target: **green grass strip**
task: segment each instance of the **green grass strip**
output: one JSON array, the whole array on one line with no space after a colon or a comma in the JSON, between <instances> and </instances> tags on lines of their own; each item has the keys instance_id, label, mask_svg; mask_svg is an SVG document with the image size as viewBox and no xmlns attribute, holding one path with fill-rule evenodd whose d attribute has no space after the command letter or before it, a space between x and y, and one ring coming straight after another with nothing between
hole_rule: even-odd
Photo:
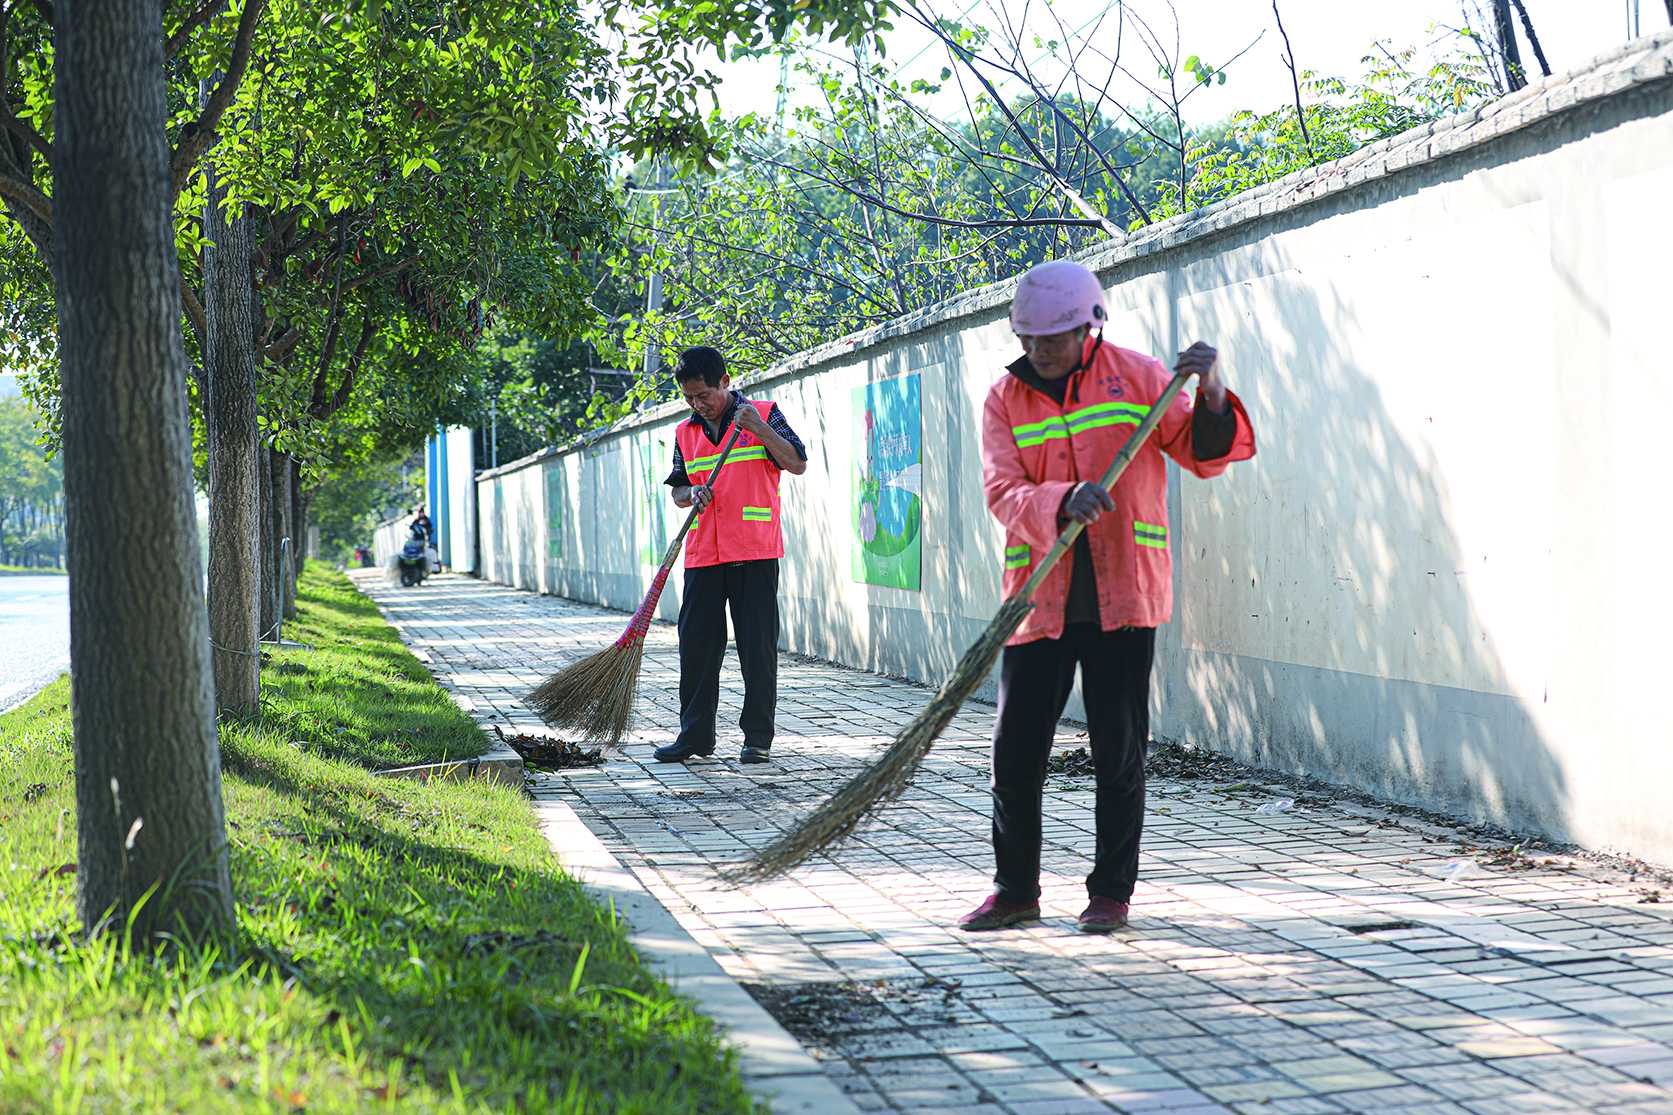
<instances>
[{"instance_id":1,"label":"green grass strip","mask_svg":"<svg viewBox=\"0 0 1673 1115\"><path fill-rule=\"evenodd\" d=\"M0 720L0 1112L193 1112L749 1112L752 1104L712 1026L644 969L615 920L558 869L519 792L482 783L416 783L378 778L367 767L464 753L473 725L416 667L345 578L309 567L298 624L285 630L320 649L283 653L269 667L261 721L222 726L224 783L240 929L237 949L223 955L191 948L131 956L106 939L82 940L74 902L75 825L68 681L60 681Z\"/></svg>"}]
</instances>

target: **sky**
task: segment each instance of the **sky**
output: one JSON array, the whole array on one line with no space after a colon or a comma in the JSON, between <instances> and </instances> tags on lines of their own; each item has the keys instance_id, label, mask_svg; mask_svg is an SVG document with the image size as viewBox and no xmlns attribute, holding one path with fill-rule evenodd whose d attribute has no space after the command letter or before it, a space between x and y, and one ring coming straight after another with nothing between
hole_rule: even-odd
<instances>
[{"instance_id":1,"label":"sky","mask_svg":"<svg viewBox=\"0 0 1673 1115\"><path fill-rule=\"evenodd\" d=\"M1290 102L1292 91L1270 0L1173 0L1178 14L1179 58L1194 54L1218 67L1253 43L1253 48L1227 68L1227 82L1202 89L1184 107L1188 123L1209 123L1244 107L1264 111ZM1300 68L1341 77L1357 77L1363 69L1360 61L1375 41L1424 49L1445 33L1431 28L1464 23L1461 0L1279 0L1283 21ZM1629 0L1525 0L1525 6L1555 74L1576 68L1627 40ZM721 107L729 116L773 107L780 70L776 58L715 65L722 78ZM926 33L902 20L897 29L884 35L885 66L899 66L902 77L934 81L947 61L945 53ZM1029 29L1054 38L1056 22L1045 12L1044 0L922 0L932 11L953 17L968 11L970 21L996 22L994 4L1017 18L1027 11ZM1113 41L1115 5L1109 0L1052 0L1055 13L1070 29L1093 23L1101 12L1109 12L1098 31L1098 42ZM1127 7L1168 38L1174 33L1169 0L1126 0ZM1668 21L1662 0L1638 0L1640 34L1653 34L1667 29ZM951 88L937 98L929 98L930 107L945 116L962 115L962 102ZM1537 74L1534 60L1523 39L1524 63ZM1108 65L1090 78L1101 82ZM791 94L791 105L808 98ZM1123 59L1135 58L1129 43Z\"/></svg>"}]
</instances>

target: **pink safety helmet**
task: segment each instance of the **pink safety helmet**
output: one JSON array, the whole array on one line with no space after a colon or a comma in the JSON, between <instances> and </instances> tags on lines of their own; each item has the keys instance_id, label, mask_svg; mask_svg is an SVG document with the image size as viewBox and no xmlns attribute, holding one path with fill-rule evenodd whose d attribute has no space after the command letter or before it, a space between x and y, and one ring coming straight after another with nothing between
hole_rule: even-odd
<instances>
[{"instance_id":1,"label":"pink safety helmet","mask_svg":"<svg viewBox=\"0 0 1673 1115\"><path fill-rule=\"evenodd\" d=\"M1097 277L1085 266L1069 260L1057 260L1040 264L1026 272L1019 281L1010 309L1010 322L1014 333L1020 336L1047 336L1061 333L1086 325L1102 330L1107 321L1104 293Z\"/></svg>"}]
</instances>

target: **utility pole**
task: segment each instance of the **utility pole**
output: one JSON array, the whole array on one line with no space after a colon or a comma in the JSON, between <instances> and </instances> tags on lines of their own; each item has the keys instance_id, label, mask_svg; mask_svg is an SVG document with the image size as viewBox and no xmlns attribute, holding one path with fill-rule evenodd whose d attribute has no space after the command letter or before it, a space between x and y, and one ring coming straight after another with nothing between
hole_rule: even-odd
<instances>
[{"instance_id":1,"label":"utility pole","mask_svg":"<svg viewBox=\"0 0 1673 1115\"><path fill-rule=\"evenodd\" d=\"M497 468L497 398L490 398L490 419L491 423L490 434L490 450L491 468Z\"/></svg>"},{"instance_id":2,"label":"utility pole","mask_svg":"<svg viewBox=\"0 0 1673 1115\"><path fill-rule=\"evenodd\" d=\"M663 197L669 185L669 168L666 156L658 155L656 163L653 227L656 247L660 248L663 238L662 229ZM663 307L663 285L661 273L654 266L647 281L646 316L658 313ZM655 338L647 339L643 368L644 377L648 379L656 375L661 363L660 345Z\"/></svg>"}]
</instances>

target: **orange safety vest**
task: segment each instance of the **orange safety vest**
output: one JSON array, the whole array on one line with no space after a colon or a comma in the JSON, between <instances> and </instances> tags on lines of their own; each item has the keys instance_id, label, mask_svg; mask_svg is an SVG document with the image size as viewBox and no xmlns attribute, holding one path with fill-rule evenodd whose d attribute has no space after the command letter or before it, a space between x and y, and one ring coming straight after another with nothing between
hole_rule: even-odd
<instances>
[{"instance_id":1,"label":"orange safety vest","mask_svg":"<svg viewBox=\"0 0 1673 1115\"><path fill-rule=\"evenodd\" d=\"M689 569L733 562L782 558L784 550L780 521L780 469L759 438L743 430L712 487L714 499L699 516L685 543L684 564ZM679 423L675 438L688 475L694 484L708 483L731 430L723 431L720 444L711 441L700 418ZM763 420L768 419L775 403L751 400Z\"/></svg>"},{"instance_id":2,"label":"orange safety vest","mask_svg":"<svg viewBox=\"0 0 1673 1115\"><path fill-rule=\"evenodd\" d=\"M1096 483L1172 377L1161 361L1104 342L1089 336L1080 371L1072 373L1062 405L1010 373L993 385L985 402L983 426L984 489L988 507L1005 527L1002 588L1007 599L1021 587L1061 532L1057 514L1067 493L1082 480ZM1154 627L1169 620L1173 601L1165 455L1202 478L1220 475L1230 463L1255 456L1254 433L1240 399L1227 392L1238 425L1233 446L1224 457L1206 461L1195 458L1192 434L1192 404L1183 393L1166 403L1168 409L1150 440L1138 452L1114 490L1115 511L1103 515L1086 530L1095 574L1101 628ZM1071 552L1055 565L1035 595L1035 606L1007 645L1061 637L1075 553Z\"/></svg>"}]
</instances>

